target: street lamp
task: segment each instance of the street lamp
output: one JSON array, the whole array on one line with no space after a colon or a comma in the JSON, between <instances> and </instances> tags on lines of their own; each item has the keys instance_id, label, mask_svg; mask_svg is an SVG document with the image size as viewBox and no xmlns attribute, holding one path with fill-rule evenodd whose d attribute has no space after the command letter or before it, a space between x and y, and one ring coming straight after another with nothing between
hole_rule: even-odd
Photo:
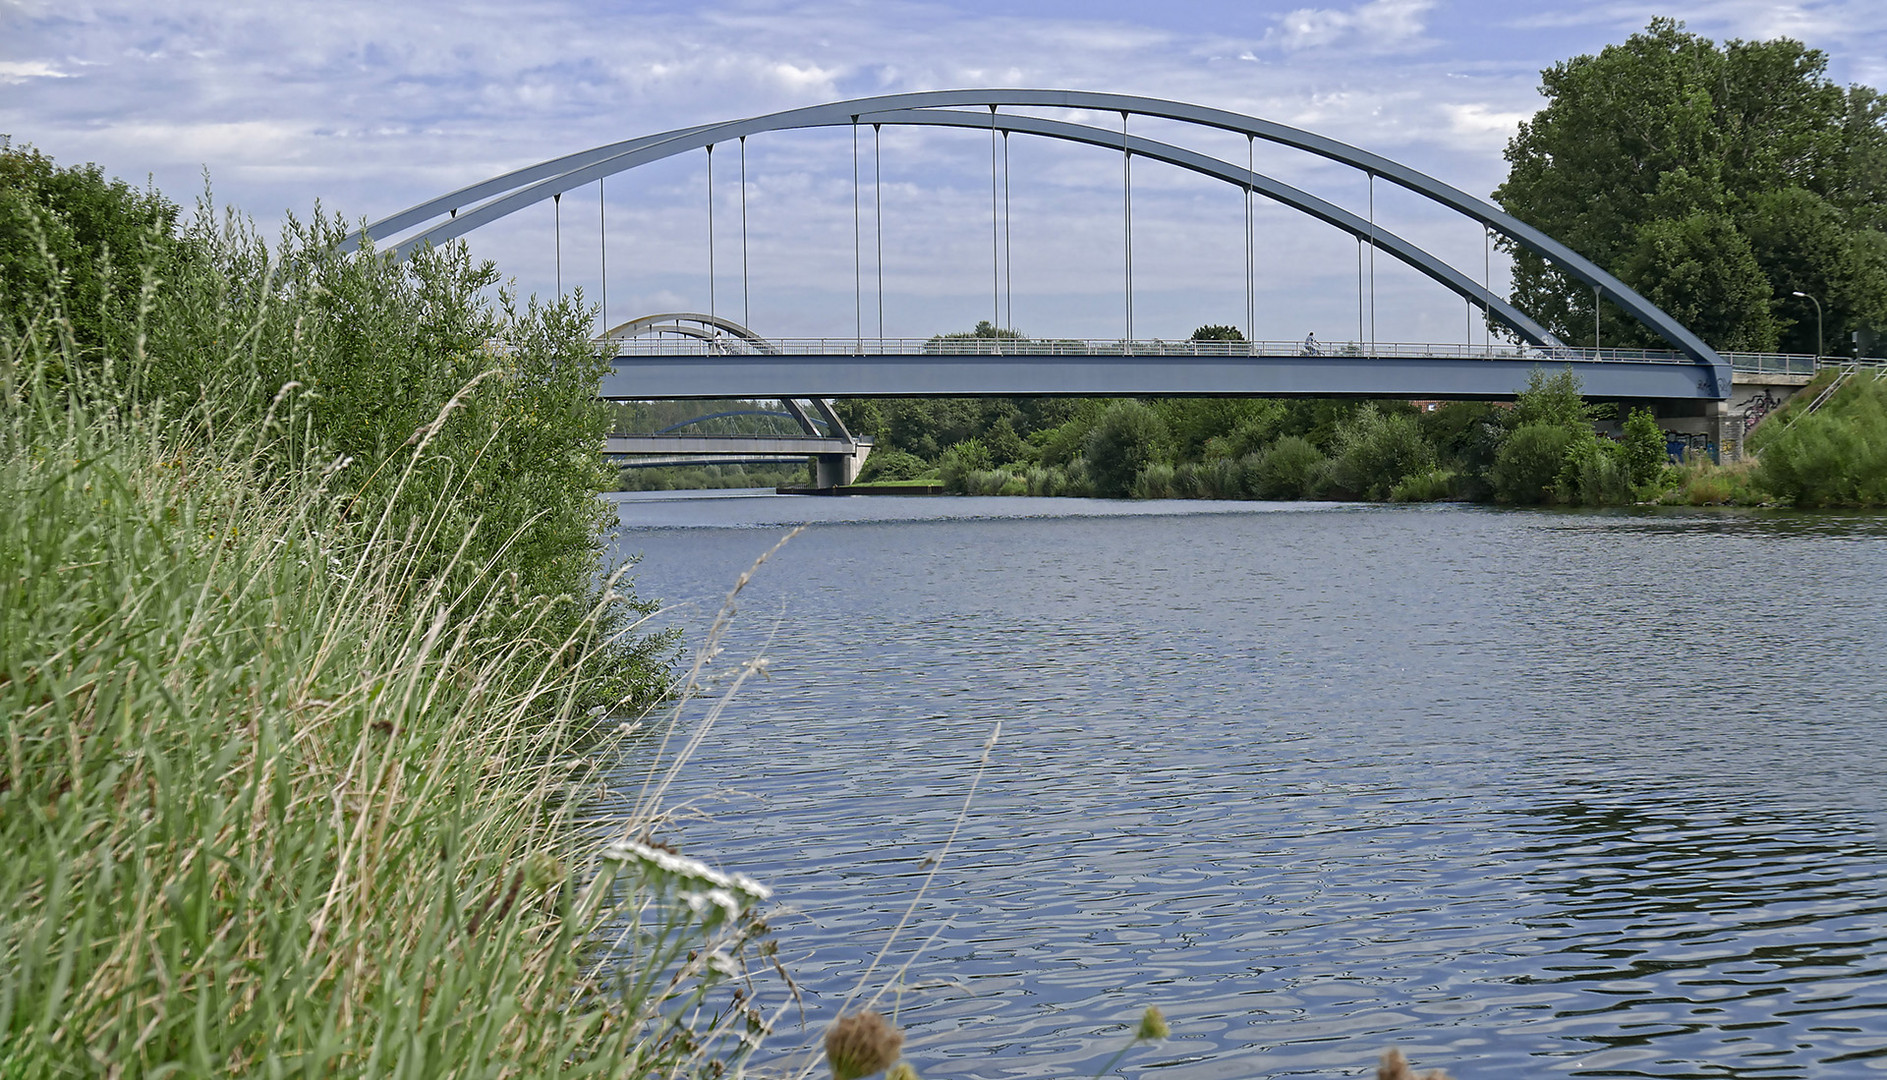
<instances>
[{"instance_id":1,"label":"street lamp","mask_svg":"<svg viewBox=\"0 0 1887 1080\"><path fill-rule=\"evenodd\" d=\"M1815 306L1817 313L1817 361L1819 361L1823 353L1822 323L1823 319L1821 306L1816 298L1800 291L1791 292L1794 297L1810 299Z\"/></svg>"}]
</instances>

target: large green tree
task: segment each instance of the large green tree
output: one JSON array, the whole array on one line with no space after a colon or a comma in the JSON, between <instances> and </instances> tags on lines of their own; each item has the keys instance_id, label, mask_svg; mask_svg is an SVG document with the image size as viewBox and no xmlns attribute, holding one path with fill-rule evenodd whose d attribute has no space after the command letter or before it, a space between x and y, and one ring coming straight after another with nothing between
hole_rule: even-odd
<instances>
[{"instance_id":1,"label":"large green tree","mask_svg":"<svg viewBox=\"0 0 1887 1080\"><path fill-rule=\"evenodd\" d=\"M1687 32L1679 21L1658 19L1623 43L1560 63L1542 73L1541 92L1549 101L1508 143L1509 179L1493 194L1503 207L1592 259L1722 349L1809 351L1816 349L1816 310L1798 291L1821 302L1829 352L1853 330L1887 326L1887 105L1870 87L1843 88L1827 78L1825 55L1792 40L1714 42ZM1515 248L1514 300L1568 341L1594 341L1593 293L1529 251ZM1599 335L1607 345L1663 344L1635 321L1607 303L1599 310Z\"/></svg>"}]
</instances>

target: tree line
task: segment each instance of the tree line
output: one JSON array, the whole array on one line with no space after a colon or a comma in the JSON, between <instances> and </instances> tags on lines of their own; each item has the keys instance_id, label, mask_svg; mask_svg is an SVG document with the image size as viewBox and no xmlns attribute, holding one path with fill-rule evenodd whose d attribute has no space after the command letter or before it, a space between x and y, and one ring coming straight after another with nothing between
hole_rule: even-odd
<instances>
[{"instance_id":1,"label":"tree line","mask_svg":"<svg viewBox=\"0 0 1887 1080\"><path fill-rule=\"evenodd\" d=\"M1539 372L1511 408L1483 402L1450 402L1423 407L1404 401L1224 398L1080 399L852 399L837 406L850 428L878 440L860 482L935 477L949 491L979 494L1069 495L1114 498L1347 499L1410 501L1476 499L1528 504L1551 502L1602 504L1654 498L1667 461L1665 436L1646 410L1628 416L1618 441L1595 434L1596 408L1586 403L1572 374Z\"/></svg>"}]
</instances>

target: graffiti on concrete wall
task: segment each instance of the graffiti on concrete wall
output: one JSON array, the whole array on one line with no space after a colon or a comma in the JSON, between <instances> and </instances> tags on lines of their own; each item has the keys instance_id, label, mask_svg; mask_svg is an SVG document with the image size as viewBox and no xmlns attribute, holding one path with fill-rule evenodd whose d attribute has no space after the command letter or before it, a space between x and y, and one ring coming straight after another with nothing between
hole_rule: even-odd
<instances>
[{"instance_id":1,"label":"graffiti on concrete wall","mask_svg":"<svg viewBox=\"0 0 1887 1080\"><path fill-rule=\"evenodd\" d=\"M1764 389L1750 397L1745 403L1742 412L1745 434L1753 429L1771 412L1781 404L1781 400L1772 395L1768 390Z\"/></svg>"}]
</instances>

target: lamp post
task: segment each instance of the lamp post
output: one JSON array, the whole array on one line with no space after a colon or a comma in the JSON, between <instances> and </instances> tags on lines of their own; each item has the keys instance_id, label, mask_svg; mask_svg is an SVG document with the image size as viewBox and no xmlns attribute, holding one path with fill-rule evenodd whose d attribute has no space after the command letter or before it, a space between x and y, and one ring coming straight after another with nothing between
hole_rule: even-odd
<instances>
[{"instance_id":1,"label":"lamp post","mask_svg":"<svg viewBox=\"0 0 1887 1080\"><path fill-rule=\"evenodd\" d=\"M1817 352L1816 356L1818 363L1823 353L1823 339L1822 335L1823 325L1823 318L1821 305L1815 297L1800 291L1791 292L1794 297L1810 299L1814 305L1817 312Z\"/></svg>"}]
</instances>

